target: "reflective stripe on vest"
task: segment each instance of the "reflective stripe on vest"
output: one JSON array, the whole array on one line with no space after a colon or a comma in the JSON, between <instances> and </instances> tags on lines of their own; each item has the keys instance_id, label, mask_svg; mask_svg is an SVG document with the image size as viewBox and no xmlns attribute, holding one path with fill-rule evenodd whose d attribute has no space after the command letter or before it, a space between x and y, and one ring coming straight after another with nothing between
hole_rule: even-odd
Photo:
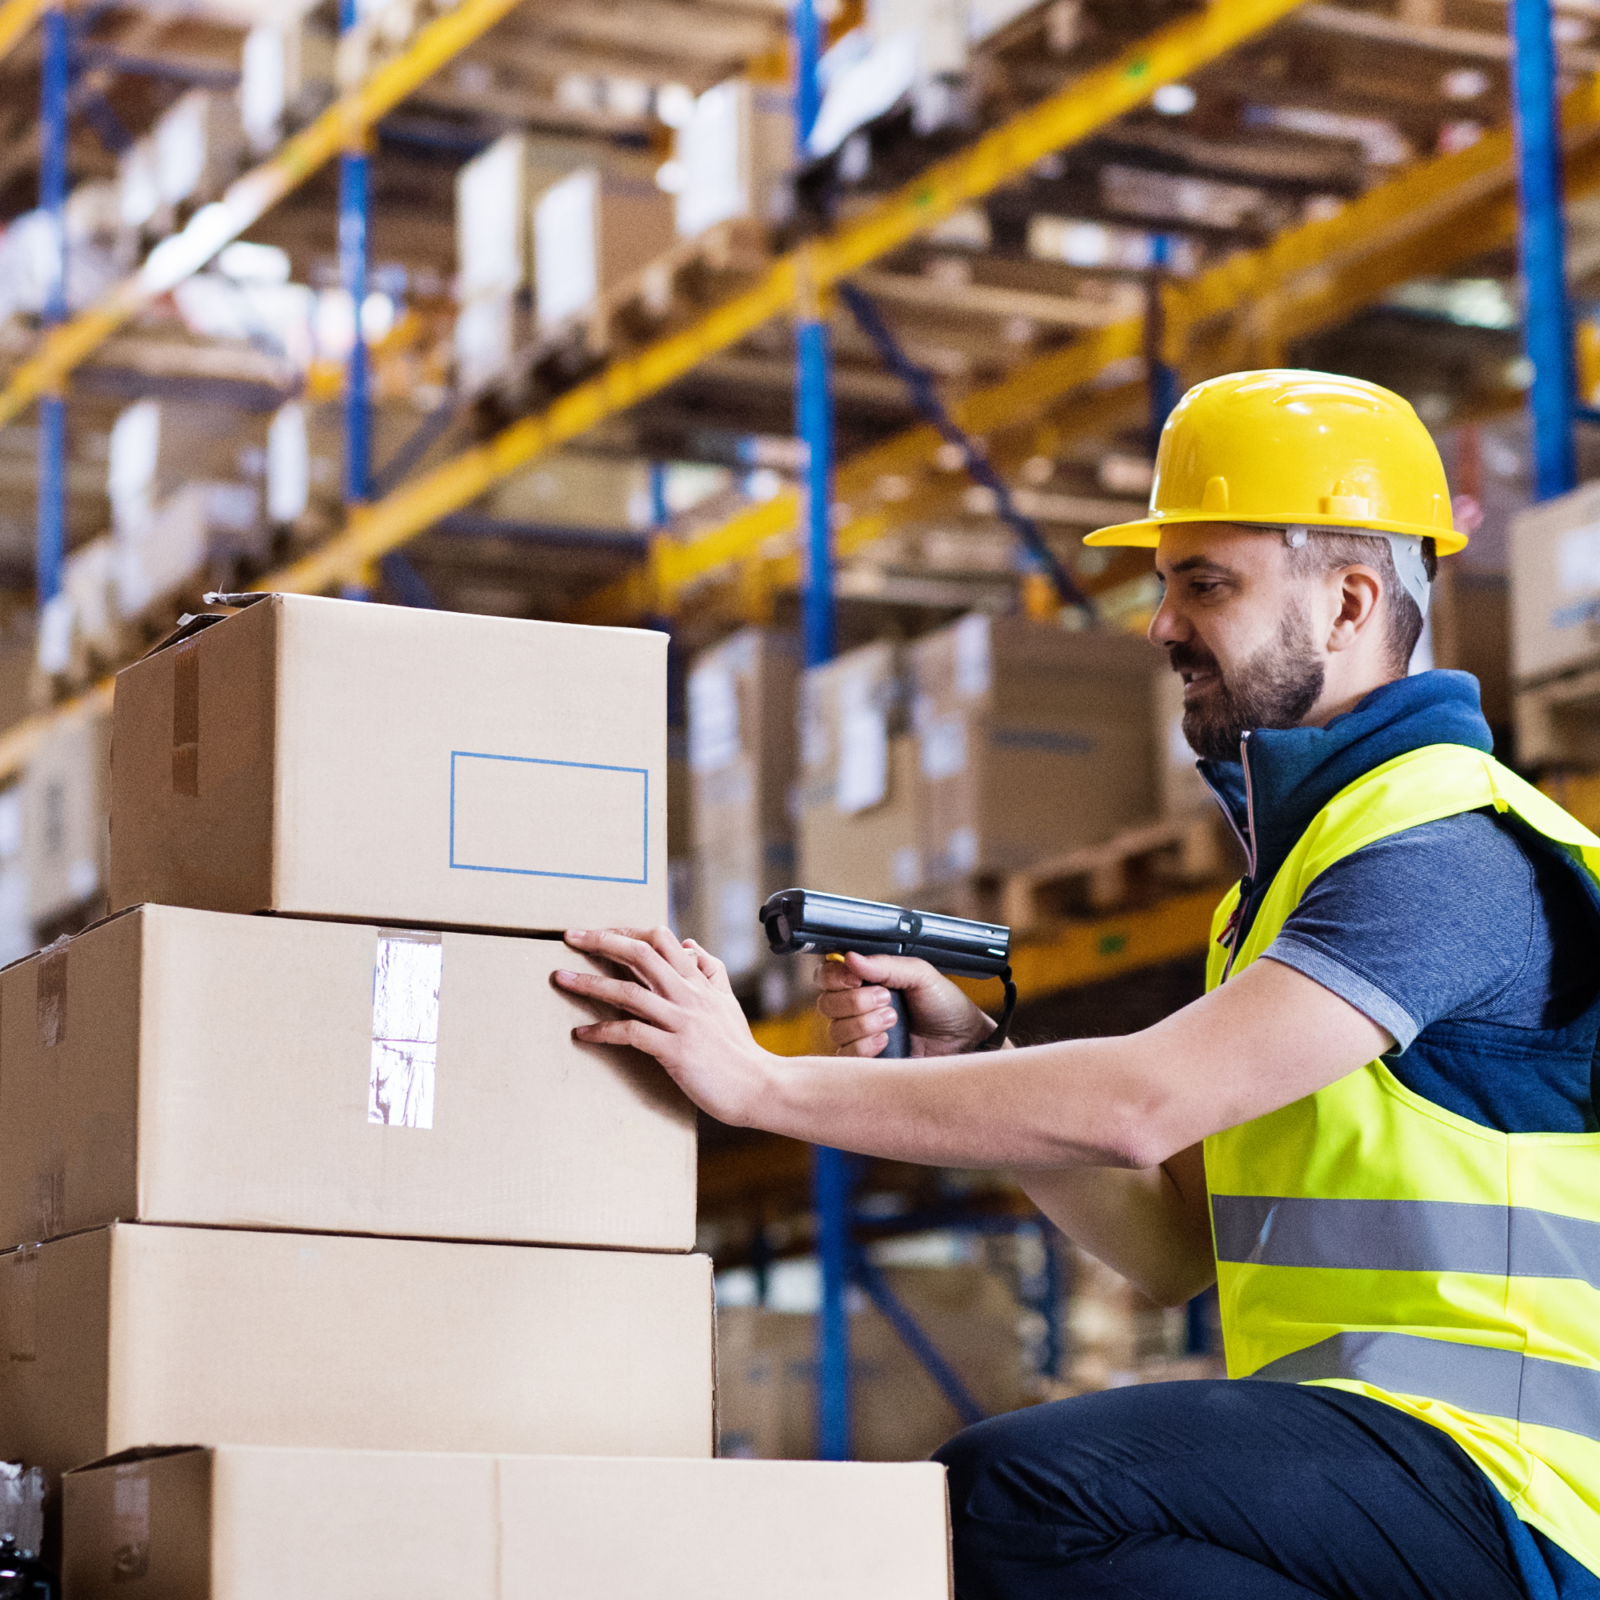
<instances>
[{"instance_id":1,"label":"reflective stripe on vest","mask_svg":"<svg viewBox=\"0 0 1600 1600\"><path fill-rule=\"evenodd\" d=\"M1218 1261L1290 1267L1444 1273L1470 1273L1517 1277L1578 1279L1600 1289L1600 1223L1529 1208L1442 1201L1216 1195L1211 1198Z\"/></svg>"},{"instance_id":2,"label":"reflective stripe on vest","mask_svg":"<svg viewBox=\"0 0 1600 1600\"><path fill-rule=\"evenodd\" d=\"M1600 1573L1600 1134L1502 1134L1430 1102L1402 1085L1380 1059L1300 1100L1205 1140L1227 1371L1236 1378L1343 1385L1449 1432L1522 1517ZM1433 746L1393 759L1353 782L1313 818L1262 896L1227 974L1228 949L1212 944L1207 986L1234 980L1265 952L1318 874L1369 843L1446 816L1492 808L1564 852L1600 892L1600 840L1492 758L1462 746ZM1237 897L1235 891L1218 910L1218 933Z\"/></svg>"},{"instance_id":3,"label":"reflective stripe on vest","mask_svg":"<svg viewBox=\"0 0 1600 1600\"><path fill-rule=\"evenodd\" d=\"M1250 1379L1295 1383L1341 1379L1359 1381L1393 1393L1424 1395L1467 1411L1562 1430L1600 1441L1600 1370L1526 1356L1520 1352L1400 1333L1346 1331L1272 1362L1250 1375Z\"/></svg>"}]
</instances>

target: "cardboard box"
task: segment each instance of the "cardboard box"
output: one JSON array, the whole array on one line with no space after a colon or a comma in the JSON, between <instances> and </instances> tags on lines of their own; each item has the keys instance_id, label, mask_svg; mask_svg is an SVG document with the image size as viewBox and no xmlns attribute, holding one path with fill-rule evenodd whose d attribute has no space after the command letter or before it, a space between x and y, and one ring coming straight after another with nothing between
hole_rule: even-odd
<instances>
[{"instance_id":1,"label":"cardboard box","mask_svg":"<svg viewBox=\"0 0 1600 1600\"><path fill-rule=\"evenodd\" d=\"M718 1385L722 1455L798 1460L815 1454L815 1317L754 1306L723 1306L718 1313ZM898 1267L885 1269L889 1283L985 1411L993 1416L1031 1402L1020 1326L1025 1313L1004 1280L974 1264L945 1267ZM962 1428L961 1418L891 1325L869 1305L851 1314L852 1454L863 1461L910 1461L922 1459Z\"/></svg>"},{"instance_id":2,"label":"cardboard box","mask_svg":"<svg viewBox=\"0 0 1600 1600\"><path fill-rule=\"evenodd\" d=\"M803 674L800 695L801 776L797 791L797 881L804 887L890 902L903 901L923 880L917 813L914 742L904 734L904 690L899 649L887 640L851 651Z\"/></svg>"},{"instance_id":3,"label":"cardboard box","mask_svg":"<svg viewBox=\"0 0 1600 1600\"><path fill-rule=\"evenodd\" d=\"M884 798L874 806L846 814L825 799L817 803L803 801L799 812L796 881L806 888L896 904L904 904L924 880L918 823L915 740L909 735L897 735L888 742Z\"/></svg>"},{"instance_id":4,"label":"cardboard box","mask_svg":"<svg viewBox=\"0 0 1600 1600\"><path fill-rule=\"evenodd\" d=\"M1600 660L1600 481L1517 513L1510 524L1512 674L1518 684L1535 681Z\"/></svg>"},{"instance_id":5,"label":"cardboard box","mask_svg":"<svg viewBox=\"0 0 1600 1600\"><path fill-rule=\"evenodd\" d=\"M974 874L1020 871L1044 856L1104 841L1119 831L1176 812L1210 805L1181 734L1181 690L1163 655L1134 634L1066 631L1055 625L1010 618L998 629L985 614L973 614L918 641L910 650L924 877L933 886Z\"/></svg>"},{"instance_id":6,"label":"cardboard box","mask_svg":"<svg viewBox=\"0 0 1600 1600\"><path fill-rule=\"evenodd\" d=\"M763 971L770 956L756 916L767 896L795 883L794 829L790 809L797 759L796 702L798 671L793 636L746 628L698 658L688 677L688 757L693 786L692 821L695 850L697 938L723 959L736 982Z\"/></svg>"},{"instance_id":7,"label":"cardboard box","mask_svg":"<svg viewBox=\"0 0 1600 1600\"><path fill-rule=\"evenodd\" d=\"M110 718L100 705L90 704L52 718L28 761L22 785L22 839L29 912L35 924L44 924L103 895L107 881Z\"/></svg>"},{"instance_id":8,"label":"cardboard box","mask_svg":"<svg viewBox=\"0 0 1600 1600\"><path fill-rule=\"evenodd\" d=\"M396 1595L453 1596L457 1600L617 1600L633 1594L675 1600L945 1600L950 1592L944 1471L934 1464L634 1460L269 1449L222 1446L108 1460L69 1474L64 1485L64 1582L73 1600L303 1600L336 1593L343 1600L392 1600Z\"/></svg>"},{"instance_id":9,"label":"cardboard box","mask_svg":"<svg viewBox=\"0 0 1600 1600\"><path fill-rule=\"evenodd\" d=\"M673 203L645 173L606 172L593 167L574 171L546 187L532 202L532 227L536 314L540 331L549 334L592 309L597 299L668 251L675 240Z\"/></svg>"},{"instance_id":10,"label":"cardboard box","mask_svg":"<svg viewBox=\"0 0 1600 1600\"><path fill-rule=\"evenodd\" d=\"M694 1241L696 1164L694 1110L657 1065L640 1055L573 1042L570 1028L596 1013L551 986L557 966L598 968L555 940L377 929L369 925L229 915L147 904L0 973L0 1123L10 1131L10 1158L0 1166L0 1247L128 1221L688 1251Z\"/></svg>"},{"instance_id":11,"label":"cardboard box","mask_svg":"<svg viewBox=\"0 0 1600 1600\"><path fill-rule=\"evenodd\" d=\"M321 1448L704 1456L712 1454L713 1338L710 1261L703 1257L122 1224L0 1254L0 1321L8 1357L0 1366L0 1458L40 1466L51 1476L120 1450L152 1444L227 1442Z\"/></svg>"},{"instance_id":12,"label":"cardboard box","mask_svg":"<svg viewBox=\"0 0 1600 1600\"><path fill-rule=\"evenodd\" d=\"M696 845L717 846L734 830L743 837L775 842L792 840L790 795L797 773L797 710L798 664L794 636L748 627L697 658L688 676L688 762L695 787L693 819Z\"/></svg>"},{"instance_id":13,"label":"cardboard box","mask_svg":"<svg viewBox=\"0 0 1600 1600\"><path fill-rule=\"evenodd\" d=\"M515 930L655 925L667 916L665 634L645 630L582 627L287 595L271 596L127 668L116 678L111 909L152 901L211 909Z\"/></svg>"}]
</instances>

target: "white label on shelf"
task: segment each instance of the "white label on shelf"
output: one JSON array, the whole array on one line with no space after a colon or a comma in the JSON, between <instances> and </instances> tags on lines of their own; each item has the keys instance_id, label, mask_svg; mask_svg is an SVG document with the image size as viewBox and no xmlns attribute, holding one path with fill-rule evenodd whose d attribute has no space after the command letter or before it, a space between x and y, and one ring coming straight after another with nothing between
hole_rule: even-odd
<instances>
[{"instance_id":1,"label":"white label on shelf","mask_svg":"<svg viewBox=\"0 0 1600 1600\"><path fill-rule=\"evenodd\" d=\"M922 878L921 855L915 847L903 846L895 850L891 860L891 876L895 889L901 892L913 890L920 886Z\"/></svg>"},{"instance_id":2,"label":"white label on shelf","mask_svg":"<svg viewBox=\"0 0 1600 1600\"><path fill-rule=\"evenodd\" d=\"M981 613L974 613L960 619L954 626L955 656L955 685L957 694L967 697L978 697L987 693L991 685L991 665L992 655L990 617Z\"/></svg>"},{"instance_id":3,"label":"white label on shelf","mask_svg":"<svg viewBox=\"0 0 1600 1600\"><path fill-rule=\"evenodd\" d=\"M877 700L874 681L864 674L845 678L839 685L840 725L840 749L835 802L840 813L853 814L877 805L886 798L888 774L888 740L886 712Z\"/></svg>"},{"instance_id":4,"label":"white label on shelf","mask_svg":"<svg viewBox=\"0 0 1600 1600\"><path fill-rule=\"evenodd\" d=\"M958 714L928 719L920 737L920 765L923 776L930 781L937 781L958 775L966 768L967 759L966 719Z\"/></svg>"},{"instance_id":5,"label":"white label on shelf","mask_svg":"<svg viewBox=\"0 0 1600 1600\"><path fill-rule=\"evenodd\" d=\"M953 830L947 837L945 859L948 869L957 873L969 871L976 867L978 856L976 832L968 826Z\"/></svg>"},{"instance_id":6,"label":"white label on shelf","mask_svg":"<svg viewBox=\"0 0 1600 1600\"><path fill-rule=\"evenodd\" d=\"M1561 536L1557 553L1560 588L1564 594L1588 594L1600 589L1600 524L1590 524L1570 531Z\"/></svg>"},{"instance_id":7,"label":"white label on shelf","mask_svg":"<svg viewBox=\"0 0 1600 1600\"><path fill-rule=\"evenodd\" d=\"M736 680L730 664L720 659L697 665L688 678L688 760L691 771L698 774L711 773L729 765L738 758L740 746L739 713Z\"/></svg>"},{"instance_id":8,"label":"white label on shelf","mask_svg":"<svg viewBox=\"0 0 1600 1600\"><path fill-rule=\"evenodd\" d=\"M730 975L738 977L754 969L759 962L760 946L759 898L756 884L748 880L732 880L720 884L716 908L717 945L713 952L723 961Z\"/></svg>"}]
</instances>

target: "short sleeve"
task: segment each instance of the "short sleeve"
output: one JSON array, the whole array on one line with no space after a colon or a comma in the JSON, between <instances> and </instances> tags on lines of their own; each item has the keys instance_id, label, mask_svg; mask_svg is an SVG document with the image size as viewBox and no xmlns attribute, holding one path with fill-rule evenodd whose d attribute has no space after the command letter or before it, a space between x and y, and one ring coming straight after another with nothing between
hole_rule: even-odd
<instances>
[{"instance_id":1,"label":"short sleeve","mask_svg":"<svg viewBox=\"0 0 1600 1600\"><path fill-rule=\"evenodd\" d=\"M1489 814L1469 813L1431 822L1375 842L1332 864L1312 884L1263 956L1296 969L1344 999L1392 1035L1398 1051L1404 1051L1431 1021L1494 1016L1527 967L1538 910L1534 872L1522 845Z\"/></svg>"}]
</instances>

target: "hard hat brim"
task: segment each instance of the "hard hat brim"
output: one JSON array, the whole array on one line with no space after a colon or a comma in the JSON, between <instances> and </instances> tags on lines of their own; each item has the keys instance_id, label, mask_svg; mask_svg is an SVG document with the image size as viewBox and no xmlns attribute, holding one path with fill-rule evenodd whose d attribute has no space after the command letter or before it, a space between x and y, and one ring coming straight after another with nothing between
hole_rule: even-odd
<instances>
[{"instance_id":1,"label":"hard hat brim","mask_svg":"<svg viewBox=\"0 0 1600 1600\"><path fill-rule=\"evenodd\" d=\"M1142 519L1095 530L1083 538L1083 545L1094 547L1158 547L1162 527L1198 523L1232 523L1245 527L1252 526L1251 522L1227 513L1186 511L1158 514ZM1285 523L1265 526L1300 525L1310 527L1325 527L1433 538L1436 543L1436 553L1441 556L1453 554L1468 546L1468 535L1455 530L1442 530L1428 525L1327 516L1285 519Z\"/></svg>"}]
</instances>

